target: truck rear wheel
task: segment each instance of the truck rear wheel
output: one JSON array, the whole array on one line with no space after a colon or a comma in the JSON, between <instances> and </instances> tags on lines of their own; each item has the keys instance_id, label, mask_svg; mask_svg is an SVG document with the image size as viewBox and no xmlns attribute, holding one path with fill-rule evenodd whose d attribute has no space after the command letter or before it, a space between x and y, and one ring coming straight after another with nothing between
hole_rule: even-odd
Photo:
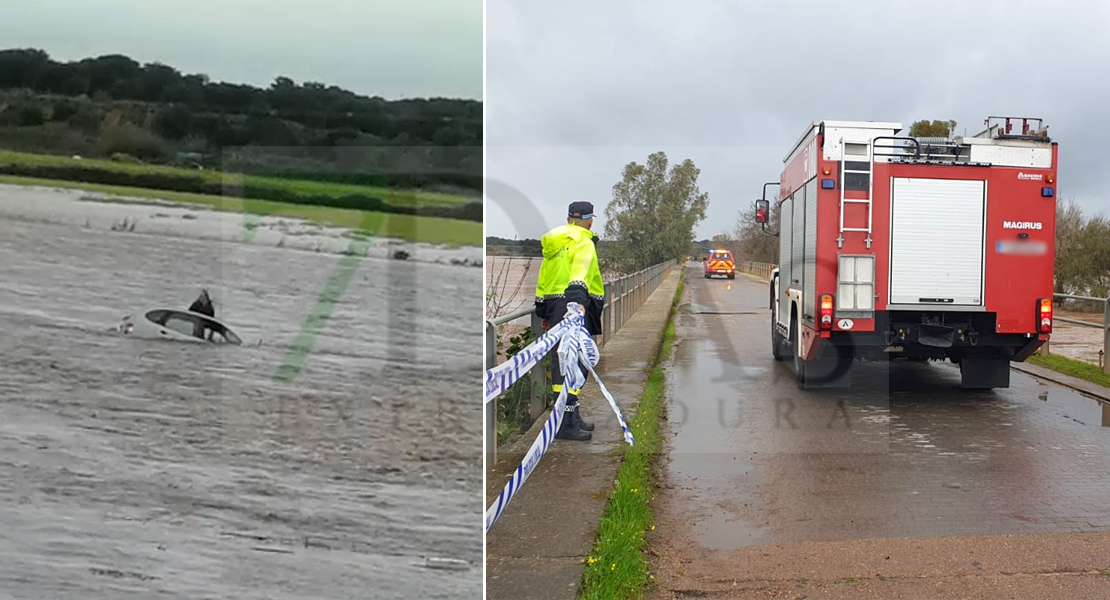
<instances>
[{"instance_id":1,"label":"truck rear wheel","mask_svg":"<svg viewBox=\"0 0 1110 600\"><path fill-rule=\"evenodd\" d=\"M961 382L961 387L965 389L981 389L1008 388L1010 381L1010 361L1008 357L985 358L976 358L964 357L960 360Z\"/></svg>"},{"instance_id":2,"label":"truck rear wheel","mask_svg":"<svg viewBox=\"0 0 1110 600\"><path fill-rule=\"evenodd\" d=\"M848 388L852 386L851 371L853 359L848 351L830 343L826 344L819 359L811 361L804 360L799 355L799 339L796 323L791 324L791 344L794 354L794 360L799 388L804 389L833 388Z\"/></svg>"}]
</instances>

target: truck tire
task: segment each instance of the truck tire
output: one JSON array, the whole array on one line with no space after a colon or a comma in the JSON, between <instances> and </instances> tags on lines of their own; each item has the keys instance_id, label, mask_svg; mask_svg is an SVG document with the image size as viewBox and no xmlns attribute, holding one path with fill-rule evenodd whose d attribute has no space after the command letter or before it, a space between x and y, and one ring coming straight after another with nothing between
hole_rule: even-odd
<instances>
[{"instance_id":1,"label":"truck tire","mask_svg":"<svg viewBox=\"0 0 1110 600\"><path fill-rule=\"evenodd\" d=\"M790 338L799 389L844 388L850 388L852 384L851 370L853 362L851 355L844 350L832 344L827 344L822 352L821 357L813 361L806 361L799 356L800 344L796 319L792 319Z\"/></svg>"},{"instance_id":2,"label":"truck tire","mask_svg":"<svg viewBox=\"0 0 1110 600\"><path fill-rule=\"evenodd\" d=\"M731 280L735 279L735 275L734 273L730 273L729 275L728 273L728 279Z\"/></svg>"}]
</instances>

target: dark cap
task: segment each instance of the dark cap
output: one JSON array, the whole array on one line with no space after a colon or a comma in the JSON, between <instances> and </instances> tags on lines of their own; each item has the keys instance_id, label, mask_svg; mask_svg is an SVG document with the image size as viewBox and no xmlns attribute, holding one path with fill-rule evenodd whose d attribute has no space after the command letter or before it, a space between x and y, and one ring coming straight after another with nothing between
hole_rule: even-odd
<instances>
[{"instance_id":1,"label":"dark cap","mask_svg":"<svg viewBox=\"0 0 1110 600\"><path fill-rule=\"evenodd\" d=\"M568 210L568 216L576 218L592 218L594 208L592 203L584 201L570 203Z\"/></svg>"}]
</instances>

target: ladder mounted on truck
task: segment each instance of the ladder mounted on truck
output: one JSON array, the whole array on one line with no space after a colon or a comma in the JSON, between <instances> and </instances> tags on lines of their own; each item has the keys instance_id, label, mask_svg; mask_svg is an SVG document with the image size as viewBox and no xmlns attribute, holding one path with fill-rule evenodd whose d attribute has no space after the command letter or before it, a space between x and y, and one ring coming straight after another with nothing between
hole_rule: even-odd
<instances>
[{"instance_id":1,"label":"ladder mounted on truck","mask_svg":"<svg viewBox=\"0 0 1110 600\"><path fill-rule=\"evenodd\" d=\"M839 233L837 240L839 249L843 247L844 237L844 232L860 232L868 234L865 240L867 249L871 249L872 217L872 204L874 156L873 142L869 144L859 143L844 143L844 156L840 190ZM867 208L867 221L866 227L845 227L844 221L846 205L853 204L865 204ZM865 191L860 189L862 181L866 181L866 199L845 197L850 185L856 191Z\"/></svg>"}]
</instances>

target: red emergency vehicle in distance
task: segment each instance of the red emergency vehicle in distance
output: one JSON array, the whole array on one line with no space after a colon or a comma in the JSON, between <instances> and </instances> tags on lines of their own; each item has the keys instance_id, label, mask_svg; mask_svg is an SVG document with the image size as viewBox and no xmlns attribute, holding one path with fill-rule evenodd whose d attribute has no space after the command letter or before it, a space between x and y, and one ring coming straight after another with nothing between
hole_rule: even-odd
<instances>
[{"instance_id":1,"label":"red emergency vehicle in distance","mask_svg":"<svg viewBox=\"0 0 1110 600\"><path fill-rule=\"evenodd\" d=\"M772 319L772 353L777 360L793 357L801 387L850 386L852 360L949 360L960 365L962 387L985 389L1009 386L1010 362L1026 360L1051 334L1058 147L1037 118L989 117L984 131L974 136L949 139L900 137L900 123L837 121L813 121L789 153L779 182L765 185L755 218L766 227L768 210L767 186L778 184L781 213L779 268L772 273L769 296Z\"/></svg>"},{"instance_id":2,"label":"red emergency vehicle in distance","mask_svg":"<svg viewBox=\"0 0 1110 600\"><path fill-rule=\"evenodd\" d=\"M704 277L708 279L714 275L726 275L728 279L735 279L735 262L732 254L729 250L721 249L712 249L704 263L705 270Z\"/></svg>"}]
</instances>

